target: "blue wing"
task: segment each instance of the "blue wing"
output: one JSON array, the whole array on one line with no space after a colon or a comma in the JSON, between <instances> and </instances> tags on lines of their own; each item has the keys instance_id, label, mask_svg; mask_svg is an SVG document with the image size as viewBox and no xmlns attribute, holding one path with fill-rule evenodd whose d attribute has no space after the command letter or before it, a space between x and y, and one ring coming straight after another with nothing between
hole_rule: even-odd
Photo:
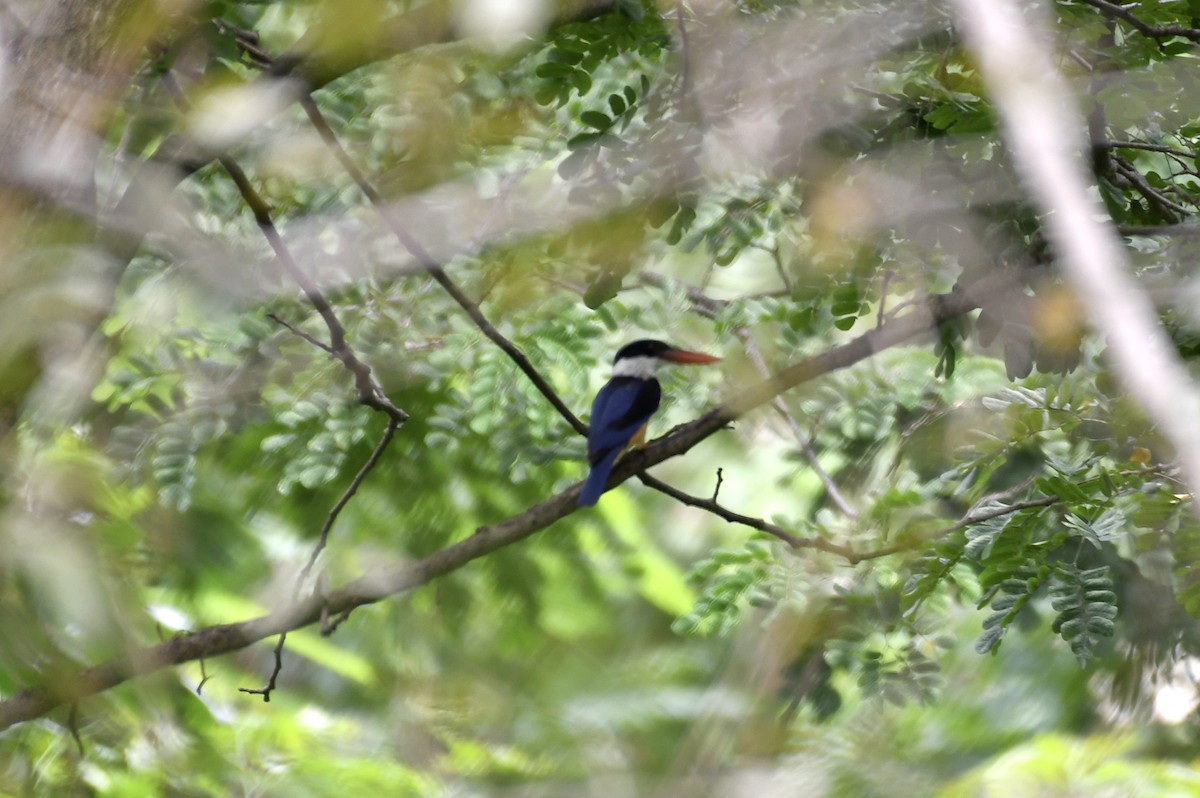
<instances>
[{"instance_id":1,"label":"blue wing","mask_svg":"<svg viewBox=\"0 0 1200 798\"><path fill-rule=\"evenodd\" d=\"M615 378L602 388L593 403L588 443L588 458L591 465L591 471L577 502L580 507L594 505L604 491L611 471L618 457L626 448L635 434L644 426L658 407L661 399L661 389L657 381L631 378Z\"/></svg>"}]
</instances>

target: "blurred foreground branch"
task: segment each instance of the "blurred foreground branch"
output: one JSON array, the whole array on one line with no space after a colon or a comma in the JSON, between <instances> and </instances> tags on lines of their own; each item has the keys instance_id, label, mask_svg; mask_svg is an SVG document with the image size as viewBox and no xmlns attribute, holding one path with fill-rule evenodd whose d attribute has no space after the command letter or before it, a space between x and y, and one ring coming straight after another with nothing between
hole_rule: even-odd
<instances>
[{"instance_id":1,"label":"blurred foreground branch","mask_svg":"<svg viewBox=\"0 0 1200 798\"><path fill-rule=\"evenodd\" d=\"M454 42L463 39L460 10L457 4L440 0L417 5L387 19L380 20L378 25L356 37L351 47L337 41L331 49L328 31L316 28L309 31L283 56L276 60L268 71L268 77L298 76L303 78L310 89L317 89L359 68L427 46ZM613 12L616 6L615 0L553 0L545 4L547 16L544 27L549 30L568 24L585 21Z\"/></svg>"},{"instance_id":2,"label":"blurred foreground branch","mask_svg":"<svg viewBox=\"0 0 1200 798\"><path fill-rule=\"evenodd\" d=\"M1063 270L1086 307L1094 325L1107 336L1109 358L1130 393L1173 446L1192 496L1200 495L1200 429L1195 420L1200 413L1200 393L1188 375L1159 319L1152 301L1131 276L1128 258L1115 228L1100 221L1104 210L1090 196L1089 180L1082 158L1085 126L1060 75L1035 32L1029 26L1023 9L1009 0L957 0L958 12L1000 115L1020 173L1045 219L1047 234L1059 254Z\"/></svg>"}]
</instances>

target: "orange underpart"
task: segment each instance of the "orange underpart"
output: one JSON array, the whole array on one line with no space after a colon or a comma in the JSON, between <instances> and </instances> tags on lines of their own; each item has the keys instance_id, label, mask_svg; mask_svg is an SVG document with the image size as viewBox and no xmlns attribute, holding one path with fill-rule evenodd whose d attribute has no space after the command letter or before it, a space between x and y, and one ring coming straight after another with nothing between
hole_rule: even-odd
<instances>
[{"instance_id":1,"label":"orange underpart","mask_svg":"<svg viewBox=\"0 0 1200 798\"><path fill-rule=\"evenodd\" d=\"M629 443L626 448L626 451L632 450L638 448L644 448L647 429L647 425L644 424L631 438Z\"/></svg>"}]
</instances>

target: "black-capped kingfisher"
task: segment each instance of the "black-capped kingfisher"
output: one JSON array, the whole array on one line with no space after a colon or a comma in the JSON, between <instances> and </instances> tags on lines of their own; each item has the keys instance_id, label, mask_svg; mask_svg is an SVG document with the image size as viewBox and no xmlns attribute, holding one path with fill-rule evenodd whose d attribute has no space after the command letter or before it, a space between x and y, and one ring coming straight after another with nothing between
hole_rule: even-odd
<instances>
[{"instance_id":1,"label":"black-capped kingfisher","mask_svg":"<svg viewBox=\"0 0 1200 798\"><path fill-rule=\"evenodd\" d=\"M661 387L656 378L657 368L665 362L685 364L707 364L717 362L720 358L701 353L679 349L657 340L639 340L623 346L615 355L612 378L598 393L592 405L588 443L588 454L591 470L577 501L578 506L590 506L596 503L605 489L613 467L619 456L631 446L639 445L644 439L647 422L660 405Z\"/></svg>"}]
</instances>

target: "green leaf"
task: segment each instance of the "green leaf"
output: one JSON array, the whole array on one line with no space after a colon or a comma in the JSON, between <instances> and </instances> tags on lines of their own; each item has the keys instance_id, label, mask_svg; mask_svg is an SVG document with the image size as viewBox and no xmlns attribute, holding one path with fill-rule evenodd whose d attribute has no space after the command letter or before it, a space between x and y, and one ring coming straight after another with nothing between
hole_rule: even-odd
<instances>
[{"instance_id":1,"label":"green leaf","mask_svg":"<svg viewBox=\"0 0 1200 798\"><path fill-rule=\"evenodd\" d=\"M597 111L592 111L588 110L581 113L579 118L581 122L600 131L606 131L612 126L613 120L607 115Z\"/></svg>"},{"instance_id":2,"label":"green leaf","mask_svg":"<svg viewBox=\"0 0 1200 798\"><path fill-rule=\"evenodd\" d=\"M631 20L635 22L641 21L645 16L646 12L641 0L617 0L616 7L619 11Z\"/></svg>"},{"instance_id":3,"label":"green leaf","mask_svg":"<svg viewBox=\"0 0 1200 798\"><path fill-rule=\"evenodd\" d=\"M1118 612L1115 593L1112 589L1112 582L1107 565L1085 571L1070 563L1060 563L1055 570L1050 590L1052 608L1057 614L1051 626L1069 645L1082 667L1087 666L1095 654L1095 648L1100 638L1111 637L1116 629L1114 621Z\"/></svg>"},{"instance_id":4,"label":"green leaf","mask_svg":"<svg viewBox=\"0 0 1200 798\"><path fill-rule=\"evenodd\" d=\"M696 217L696 213L695 209L686 205L681 205L678 212L675 217L675 220L666 238L666 243L673 246L679 244L683 236L690 228Z\"/></svg>"},{"instance_id":5,"label":"green leaf","mask_svg":"<svg viewBox=\"0 0 1200 798\"><path fill-rule=\"evenodd\" d=\"M581 69L576 69L571 76L571 84L580 96L586 95L591 90L593 83L591 75L587 72Z\"/></svg>"},{"instance_id":6,"label":"green leaf","mask_svg":"<svg viewBox=\"0 0 1200 798\"><path fill-rule=\"evenodd\" d=\"M535 70L535 74L539 77L549 79L565 79L575 74L576 70L570 66L558 63L548 62L541 65Z\"/></svg>"},{"instance_id":7,"label":"green leaf","mask_svg":"<svg viewBox=\"0 0 1200 798\"><path fill-rule=\"evenodd\" d=\"M599 141L602 135L601 133L583 133L575 136L567 141L567 149L573 152L580 149L594 145Z\"/></svg>"}]
</instances>

